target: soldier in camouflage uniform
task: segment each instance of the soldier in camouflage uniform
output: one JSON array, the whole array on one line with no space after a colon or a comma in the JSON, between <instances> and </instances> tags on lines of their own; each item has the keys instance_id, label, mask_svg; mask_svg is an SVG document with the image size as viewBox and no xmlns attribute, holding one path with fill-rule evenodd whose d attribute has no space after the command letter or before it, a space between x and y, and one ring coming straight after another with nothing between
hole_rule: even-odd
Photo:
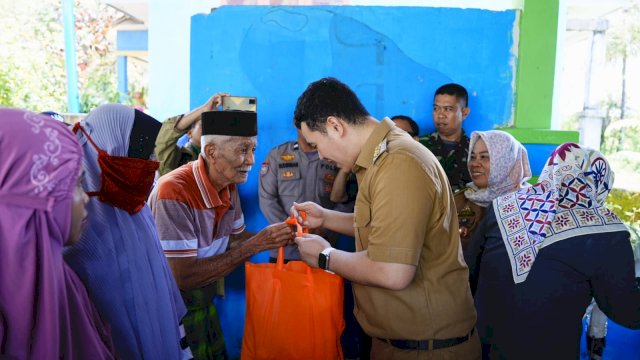
<instances>
[{"instance_id":1,"label":"soldier in camouflage uniform","mask_svg":"<svg viewBox=\"0 0 640 360\"><path fill-rule=\"evenodd\" d=\"M446 172L449 182L454 193L464 188L471 180L467 165L469 146L469 139L462 128L462 123L467 117L470 111L468 104L468 94L465 88L457 84L446 84L437 89L434 96L433 113L433 119L436 131L427 136L420 138L420 142L425 146L435 155Z\"/></svg>"}]
</instances>

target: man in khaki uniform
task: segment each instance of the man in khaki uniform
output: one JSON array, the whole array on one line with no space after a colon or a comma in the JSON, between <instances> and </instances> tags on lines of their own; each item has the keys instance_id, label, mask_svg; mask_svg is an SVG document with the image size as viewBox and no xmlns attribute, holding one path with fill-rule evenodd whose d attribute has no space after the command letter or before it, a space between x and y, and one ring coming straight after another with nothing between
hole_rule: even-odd
<instances>
[{"instance_id":1,"label":"man in khaki uniform","mask_svg":"<svg viewBox=\"0 0 640 360\"><path fill-rule=\"evenodd\" d=\"M359 186L354 215L325 209L314 203L294 204L294 209L307 211L307 220L302 224L311 228L320 226L356 237L356 252L345 252L332 248L326 240L315 234L296 238L302 258L309 265L332 271L352 281L355 295L355 314L364 331L373 337L371 359L480 359L480 344L474 328L476 315L468 282L468 269L463 261L454 202L445 173L434 155L386 118L380 121L371 117L352 90L336 79L325 78L310 84L298 100L294 117L307 141L318 148L320 157L334 161L342 168L351 168L356 175Z\"/></svg>"}]
</instances>

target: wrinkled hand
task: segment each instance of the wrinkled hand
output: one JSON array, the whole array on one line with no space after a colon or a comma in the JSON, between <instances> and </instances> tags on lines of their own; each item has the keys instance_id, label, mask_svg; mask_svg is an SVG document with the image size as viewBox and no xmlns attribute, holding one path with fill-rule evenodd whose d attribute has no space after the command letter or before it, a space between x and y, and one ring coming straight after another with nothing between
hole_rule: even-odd
<instances>
[{"instance_id":1,"label":"wrinkled hand","mask_svg":"<svg viewBox=\"0 0 640 360\"><path fill-rule=\"evenodd\" d=\"M266 227L259 232L254 237L257 246L258 246L263 250L268 250L292 244L294 240L294 233L289 225L284 222L272 224Z\"/></svg>"},{"instance_id":2,"label":"wrinkled hand","mask_svg":"<svg viewBox=\"0 0 640 360\"><path fill-rule=\"evenodd\" d=\"M329 242L323 238L317 235L311 234L304 234L304 236L295 238L295 242L298 246L299 251L301 256L301 259L311 267L318 267L318 261L319 253L325 249L331 246Z\"/></svg>"},{"instance_id":3,"label":"wrinkled hand","mask_svg":"<svg viewBox=\"0 0 640 360\"><path fill-rule=\"evenodd\" d=\"M216 93L203 105L204 109L204 111L214 111L218 109L222 104L222 97L231 95L227 93Z\"/></svg>"},{"instance_id":4,"label":"wrinkled hand","mask_svg":"<svg viewBox=\"0 0 640 360\"><path fill-rule=\"evenodd\" d=\"M324 222L324 208L317 204L313 202L309 202L299 203L294 202L291 208L291 211L297 219L302 226L310 229L314 229L323 226ZM300 216L299 211L306 211L306 220Z\"/></svg>"}]
</instances>

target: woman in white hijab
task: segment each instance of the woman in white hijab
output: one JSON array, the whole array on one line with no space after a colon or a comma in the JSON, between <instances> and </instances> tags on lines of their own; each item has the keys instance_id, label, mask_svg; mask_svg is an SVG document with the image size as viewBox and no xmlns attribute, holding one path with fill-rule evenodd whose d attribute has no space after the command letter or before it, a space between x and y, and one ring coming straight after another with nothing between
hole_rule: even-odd
<instances>
[{"instance_id":1,"label":"woman in white hijab","mask_svg":"<svg viewBox=\"0 0 640 360\"><path fill-rule=\"evenodd\" d=\"M472 238L473 232L483 216L486 208L497 197L529 186L527 181L532 175L526 150L523 145L511 135L505 132L496 130L476 131L471 134L469 156L467 164L472 180L463 191L457 193L454 197L458 214L460 233L463 249L467 248Z\"/></svg>"}]
</instances>

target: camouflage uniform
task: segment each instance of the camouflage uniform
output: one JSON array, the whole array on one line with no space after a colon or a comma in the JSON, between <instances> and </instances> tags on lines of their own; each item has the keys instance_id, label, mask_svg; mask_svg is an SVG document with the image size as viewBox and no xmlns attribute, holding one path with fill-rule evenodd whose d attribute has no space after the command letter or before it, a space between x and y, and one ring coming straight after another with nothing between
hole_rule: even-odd
<instances>
[{"instance_id":1,"label":"camouflage uniform","mask_svg":"<svg viewBox=\"0 0 640 360\"><path fill-rule=\"evenodd\" d=\"M422 137L419 141L433 153L439 161L445 172L449 181L451 188L454 193L459 190L464 188L467 183L471 182L471 177L468 170L467 162L469 151L469 140L463 129L460 142L456 144L453 148L449 146L442 140L437 132L433 132L428 136Z\"/></svg>"}]
</instances>

